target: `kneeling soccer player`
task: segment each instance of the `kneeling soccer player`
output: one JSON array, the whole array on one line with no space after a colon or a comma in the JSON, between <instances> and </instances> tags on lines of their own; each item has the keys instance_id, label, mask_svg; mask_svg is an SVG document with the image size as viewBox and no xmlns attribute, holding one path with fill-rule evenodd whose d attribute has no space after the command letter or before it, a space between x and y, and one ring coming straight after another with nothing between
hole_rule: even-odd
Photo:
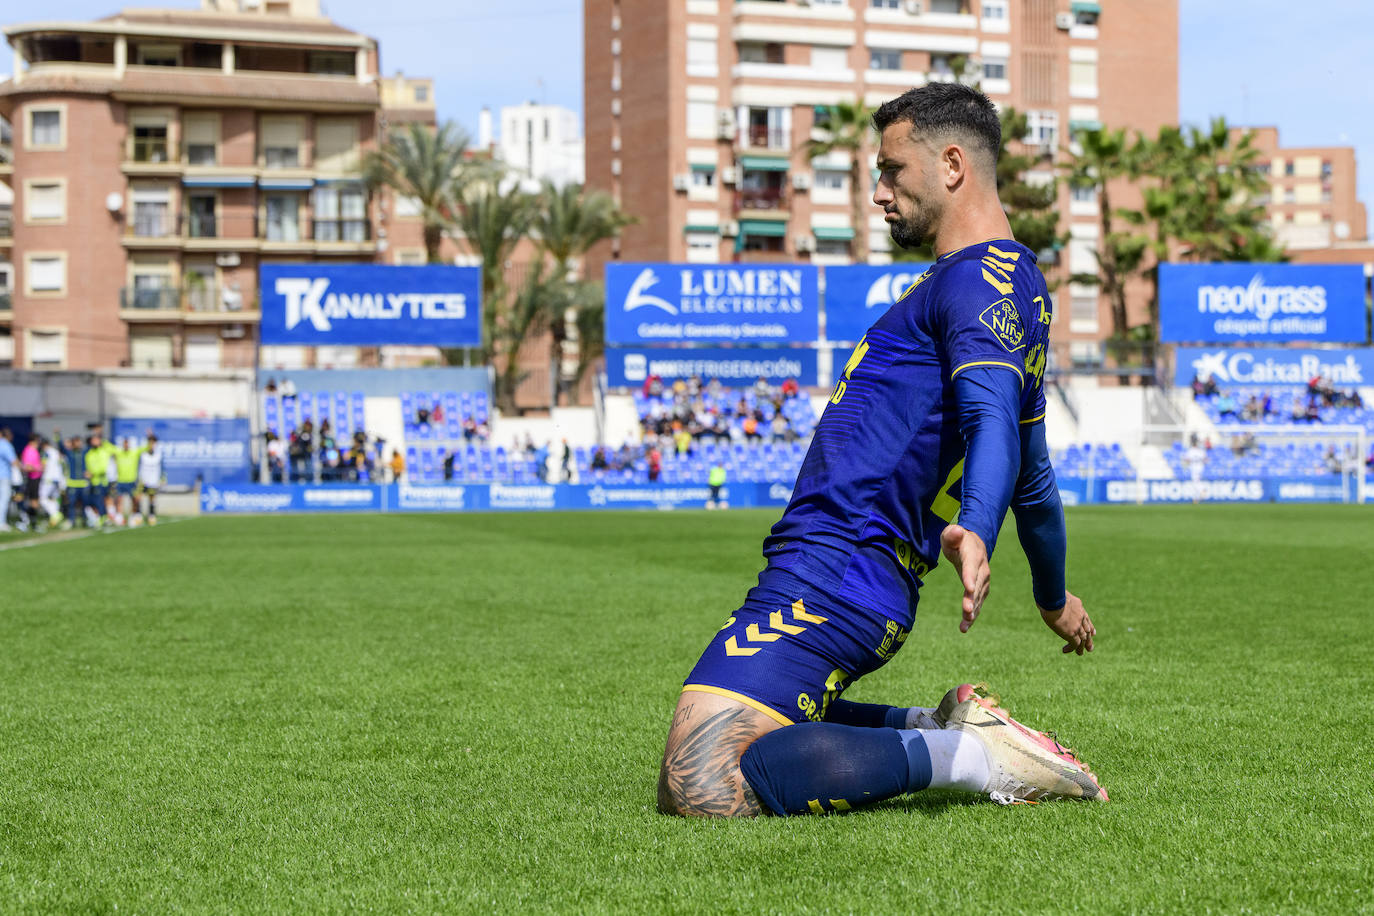
<instances>
[{"instance_id":1,"label":"kneeling soccer player","mask_svg":"<svg viewBox=\"0 0 1374 916\"><path fill-rule=\"evenodd\" d=\"M910 633L921 582L943 552L960 574L964 589L961 631L969 631L989 590L989 557L1008 506L1016 514L1019 539L1031 565L1035 603L1068 652L1092 651L1095 630L1080 601L1064 589L1066 532L1045 440L1043 387L1052 304L1033 252L1014 241L995 188L1000 126L995 109L983 94L959 84L931 83L885 103L873 117L881 136L875 203L884 209L894 242L908 249L930 240L939 258L872 327L844 367L796 481L793 498L763 546L767 565L742 605L716 635L686 680L669 732L657 793L661 812L697 816L818 813L850 808L930 787L964 788L1005 804L1055 798L1107 799L1087 767L1053 739L1016 722L989 697L967 684L953 689L933 709L858 704L839 699L847 684L889 661Z\"/></svg>"}]
</instances>

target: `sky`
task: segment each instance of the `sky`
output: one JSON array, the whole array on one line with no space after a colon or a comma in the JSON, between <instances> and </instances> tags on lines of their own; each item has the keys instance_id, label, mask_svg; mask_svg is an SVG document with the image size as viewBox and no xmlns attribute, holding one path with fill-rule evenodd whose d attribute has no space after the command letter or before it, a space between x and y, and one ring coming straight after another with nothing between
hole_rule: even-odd
<instances>
[{"instance_id":1,"label":"sky","mask_svg":"<svg viewBox=\"0 0 1374 916\"><path fill-rule=\"evenodd\" d=\"M1278 127L1282 146L1355 146L1360 199L1374 211L1374 60L1368 38L1374 34L1374 3L1358 0L1180 0L1180 121L1202 126L1219 114L1235 125ZM374 37L381 42L383 72L435 77L440 119L455 119L475 135L480 108L490 106L493 110L531 100L582 110L582 0L389 0L324 0L326 14L338 23ZM42 19L90 20L118 11L119 0L46 0L38 17L14 17L15 4L5 3L0 25ZM199 7L197 0L131 0L128 6ZM14 67L8 44L0 48L0 75ZM1113 2L1144 2L1148 0L1111 0L1103 5L1108 16Z\"/></svg>"}]
</instances>

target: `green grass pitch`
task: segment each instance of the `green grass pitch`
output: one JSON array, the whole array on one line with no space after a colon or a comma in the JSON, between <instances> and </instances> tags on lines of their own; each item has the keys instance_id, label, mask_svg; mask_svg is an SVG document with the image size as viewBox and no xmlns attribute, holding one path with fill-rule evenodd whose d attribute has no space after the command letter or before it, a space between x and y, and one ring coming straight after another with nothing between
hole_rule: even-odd
<instances>
[{"instance_id":1,"label":"green grass pitch","mask_svg":"<svg viewBox=\"0 0 1374 916\"><path fill-rule=\"evenodd\" d=\"M654 813L655 774L677 688L708 638L739 602L760 566L760 541L777 512L722 512L211 518L0 553L0 912L519 912L1344 913L1373 910L1374 515L1359 507L1089 507L1070 511L1070 586L1087 601L1099 631L1092 656L1065 657L1028 602L1028 572L1009 531L994 562L993 595L970 635L957 633L957 584L946 567L931 575L913 634L895 660L845 694L859 701L933 704L951 684L986 679L1021 720L1055 730L1099 772L1113 802L1005 808L951 793L928 792L843 816L700 823Z\"/></svg>"}]
</instances>

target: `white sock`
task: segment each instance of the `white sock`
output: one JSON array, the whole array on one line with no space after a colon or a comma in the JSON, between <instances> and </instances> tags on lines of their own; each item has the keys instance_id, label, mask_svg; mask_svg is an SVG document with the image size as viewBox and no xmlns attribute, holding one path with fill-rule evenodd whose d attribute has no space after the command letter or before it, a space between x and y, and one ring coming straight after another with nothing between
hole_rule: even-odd
<instances>
[{"instance_id":1,"label":"white sock","mask_svg":"<svg viewBox=\"0 0 1374 916\"><path fill-rule=\"evenodd\" d=\"M931 788L950 788L979 793L985 792L991 777L991 773L986 751L981 741L976 737L958 729L935 730L921 729L920 734L930 755L932 773Z\"/></svg>"},{"instance_id":2,"label":"white sock","mask_svg":"<svg viewBox=\"0 0 1374 916\"><path fill-rule=\"evenodd\" d=\"M936 708L912 707L907 710L904 729L939 729L940 727L933 717Z\"/></svg>"}]
</instances>

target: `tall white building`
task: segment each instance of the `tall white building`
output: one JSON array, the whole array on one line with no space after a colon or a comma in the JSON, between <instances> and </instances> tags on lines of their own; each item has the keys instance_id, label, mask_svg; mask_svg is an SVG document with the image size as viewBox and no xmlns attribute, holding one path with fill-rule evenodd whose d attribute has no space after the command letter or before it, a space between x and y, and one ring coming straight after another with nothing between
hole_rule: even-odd
<instances>
[{"instance_id":1,"label":"tall white building","mask_svg":"<svg viewBox=\"0 0 1374 916\"><path fill-rule=\"evenodd\" d=\"M570 183L584 183L584 144L579 116L574 112L558 106L530 103L502 108L500 118L499 158L521 176L535 181L546 179L560 187Z\"/></svg>"}]
</instances>

